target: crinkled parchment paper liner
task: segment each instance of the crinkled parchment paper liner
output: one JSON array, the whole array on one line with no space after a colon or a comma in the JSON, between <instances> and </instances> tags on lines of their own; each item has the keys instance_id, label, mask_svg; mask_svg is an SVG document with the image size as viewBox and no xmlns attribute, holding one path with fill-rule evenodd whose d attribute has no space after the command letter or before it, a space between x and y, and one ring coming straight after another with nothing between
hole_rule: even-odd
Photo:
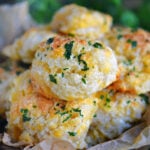
<instances>
[{"instance_id":1,"label":"crinkled parchment paper liner","mask_svg":"<svg viewBox=\"0 0 150 150\"><path fill-rule=\"evenodd\" d=\"M147 109L147 112L144 114L143 119L143 123L139 124L128 130L124 133L118 138L117 139L102 143L92 147L87 150L123 150L136 149L145 146L150 145L150 105ZM69 143L68 142L52 138L50 138L48 139L43 141L31 148L31 145L30 145L23 149L25 150L75 150L75 148ZM23 143L12 143L8 134L4 134L3 139L2 138L3 143L9 146L17 147L23 145Z\"/></svg>"}]
</instances>

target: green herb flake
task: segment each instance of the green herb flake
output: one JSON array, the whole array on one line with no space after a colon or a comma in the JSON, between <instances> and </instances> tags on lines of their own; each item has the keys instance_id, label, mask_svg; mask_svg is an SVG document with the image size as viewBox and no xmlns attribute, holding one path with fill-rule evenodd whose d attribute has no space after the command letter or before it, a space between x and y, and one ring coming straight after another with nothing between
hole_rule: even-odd
<instances>
[{"instance_id":1,"label":"green herb flake","mask_svg":"<svg viewBox=\"0 0 150 150\"><path fill-rule=\"evenodd\" d=\"M32 119L28 116L29 114L29 113L28 109L21 109L20 111L22 114L22 118L23 122L26 122L31 120Z\"/></svg>"},{"instance_id":2,"label":"green herb flake","mask_svg":"<svg viewBox=\"0 0 150 150\"><path fill-rule=\"evenodd\" d=\"M103 48L103 45L100 43L97 42L92 45L96 48Z\"/></svg>"},{"instance_id":3,"label":"green herb flake","mask_svg":"<svg viewBox=\"0 0 150 150\"><path fill-rule=\"evenodd\" d=\"M107 97L106 100L106 105L110 103L111 99L110 101L110 98Z\"/></svg>"},{"instance_id":4,"label":"green herb flake","mask_svg":"<svg viewBox=\"0 0 150 150\"><path fill-rule=\"evenodd\" d=\"M128 43L132 43L132 40L130 39L127 40Z\"/></svg>"},{"instance_id":5,"label":"green herb flake","mask_svg":"<svg viewBox=\"0 0 150 150\"><path fill-rule=\"evenodd\" d=\"M128 39L127 42L131 44L132 48L135 48L137 45L137 41L133 41L130 39Z\"/></svg>"},{"instance_id":6,"label":"green herb flake","mask_svg":"<svg viewBox=\"0 0 150 150\"><path fill-rule=\"evenodd\" d=\"M60 114L60 110L58 110L54 113L56 114Z\"/></svg>"},{"instance_id":7,"label":"green herb flake","mask_svg":"<svg viewBox=\"0 0 150 150\"><path fill-rule=\"evenodd\" d=\"M2 80L0 80L0 83L2 83Z\"/></svg>"},{"instance_id":8,"label":"green herb flake","mask_svg":"<svg viewBox=\"0 0 150 150\"><path fill-rule=\"evenodd\" d=\"M108 98L106 98L106 102L109 103L110 103L111 100Z\"/></svg>"},{"instance_id":9,"label":"green herb flake","mask_svg":"<svg viewBox=\"0 0 150 150\"><path fill-rule=\"evenodd\" d=\"M69 114L63 121L63 123L70 119L72 115L73 114Z\"/></svg>"},{"instance_id":10,"label":"green herb flake","mask_svg":"<svg viewBox=\"0 0 150 150\"><path fill-rule=\"evenodd\" d=\"M76 108L71 109L75 112L78 112L79 113L81 117L83 117L83 113L82 115L81 110L82 109Z\"/></svg>"},{"instance_id":11,"label":"green herb flake","mask_svg":"<svg viewBox=\"0 0 150 150\"><path fill-rule=\"evenodd\" d=\"M84 84L86 84L86 82L85 78L83 78L81 79Z\"/></svg>"},{"instance_id":12,"label":"green herb flake","mask_svg":"<svg viewBox=\"0 0 150 150\"><path fill-rule=\"evenodd\" d=\"M137 46L137 42L136 41L132 41L132 48L138 47Z\"/></svg>"},{"instance_id":13,"label":"green herb flake","mask_svg":"<svg viewBox=\"0 0 150 150\"><path fill-rule=\"evenodd\" d=\"M91 41L88 41L88 45L92 45Z\"/></svg>"},{"instance_id":14,"label":"green herb flake","mask_svg":"<svg viewBox=\"0 0 150 150\"><path fill-rule=\"evenodd\" d=\"M65 112L60 112L61 117L62 116L69 113L67 112L69 111L63 111Z\"/></svg>"},{"instance_id":15,"label":"green herb flake","mask_svg":"<svg viewBox=\"0 0 150 150\"><path fill-rule=\"evenodd\" d=\"M104 95L100 95L100 99L104 100L102 99L104 99Z\"/></svg>"},{"instance_id":16,"label":"green herb flake","mask_svg":"<svg viewBox=\"0 0 150 150\"><path fill-rule=\"evenodd\" d=\"M94 113L93 118L96 118L97 116L97 114L95 114Z\"/></svg>"},{"instance_id":17,"label":"green herb flake","mask_svg":"<svg viewBox=\"0 0 150 150\"><path fill-rule=\"evenodd\" d=\"M85 61L81 59L82 55L86 54L84 53L82 53L78 55L77 58L80 66L81 63L84 65L82 69L80 70L85 71L89 70L89 67L88 67L86 62Z\"/></svg>"},{"instance_id":18,"label":"green herb flake","mask_svg":"<svg viewBox=\"0 0 150 150\"><path fill-rule=\"evenodd\" d=\"M16 71L16 74L17 76L21 74L21 71Z\"/></svg>"},{"instance_id":19,"label":"green herb flake","mask_svg":"<svg viewBox=\"0 0 150 150\"><path fill-rule=\"evenodd\" d=\"M63 68L63 70L68 70L70 68Z\"/></svg>"},{"instance_id":20,"label":"green herb flake","mask_svg":"<svg viewBox=\"0 0 150 150\"><path fill-rule=\"evenodd\" d=\"M40 53L38 51L36 54L36 57L39 57L40 55Z\"/></svg>"},{"instance_id":21,"label":"green herb flake","mask_svg":"<svg viewBox=\"0 0 150 150\"><path fill-rule=\"evenodd\" d=\"M69 132L67 133L71 136L76 136L77 133L75 132Z\"/></svg>"},{"instance_id":22,"label":"green herb flake","mask_svg":"<svg viewBox=\"0 0 150 150\"><path fill-rule=\"evenodd\" d=\"M117 37L118 40L120 40L123 36L124 35L118 34Z\"/></svg>"},{"instance_id":23,"label":"green herb flake","mask_svg":"<svg viewBox=\"0 0 150 150\"><path fill-rule=\"evenodd\" d=\"M93 101L93 104L96 105L96 101Z\"/></svg>"},{"instance_id":24,"label":"green herb flake","mask_svg":"<svg viewBox=\"0 0 150 150\"><path fill-rule=\"evenodd\" d=\"M74 41L69 42L71 43L66 43L64 47L65 47L65 51L64 55L67 60L70 59L70 58L72 51Z\"/></svg>"},{"instance_id":25,"label":"green herb flake","mask_svg":"<svg viewBox=\"0 0 150 150\"><path fill-rule=\"evenodd\" d=\"M138 95L142 98L140 99L145 102L145 104L149 105L150 104L149 101L149 97L148 96L144 94L143 94Z\"/></svg>"},{"instance_id":26,"label":"green herb flake","mask_svg":"<svg viewBox=\"0 0 150 150\"><path fill-rule=\"evenodd\" d=\"M64 111L62 112L59 110L55 112L55 114L59 114L61 116L65 116L63 115L68 114L68 111Z\"/></svg>"},{"instance_id":27,"label":"green herb flake","mask_svg":"<svg viewBox=\"0 0 150 150\"><path fill-rule=\"evenodd\" d=\"M51 44L54 40L54 38L49 38L46 43L47 44Z\"/></svg>"},{"instance_id":28,"label":"green herb flake","mask_svg":"<svg viewBox=\"0 0 150 150\"><path fill-rule=\"evenodd\" d=\"M111 106L109 104L105 103L104 106L107 106L105 107L111 108Z\"/></svg>"},{"instance_id":29,"label":"green herb flake","mask_svg":"<svg viewBox=\"0 0 150 150\"><path fill-rule=\"evenodd\" d=\"M132 102L130 101L129 99L126 103L128 104Z\"/></svg>"},{"instance_id":30,"label":"green herb flake","mask_svg":"<svg viewBox=\"0 0 150 150\"><path fill-rule=\"evenodd\" d=\"M2 67L5 71L11 71L11 67L7 65Z\"/></svg>"},{"instance_id":31,"label":"green herb flake","mask_svg":"<svg viewBox=\"0 0 150 150\"><path fill-rule=\"evenodd\" d=\"M133 65L132 64L132 60L126 60L128 61L123 61L123 64L127 66Z\"/></svg>"},{"instance_id":32,"label":"green herb flake","mask_svg":"<svg viewBox=\"0 0 150 150\"><path fill-rule=\"evenodd\" d=\"M136 70L135 66L133 66L132 71L135 71Z\"/></svg>"},{"instance_id":33,"label":"green herb flake","mask_svg":"<svg viewBox=\"0 0 150 150\"><path fill-rule=\"evenodd\" d=\"M106 103L103 105L109 108L111 108L110 104L111 100L110 98L106 97Z\"/></svg>"},{"instance_id":34,"label":"green herb flake","mask_svg":"<svg viewBox=\"0 0 150 150\"><path fill-rule=\"evenodd\" d=\"M82 47L82 50L85 50L85 47Z\"/></svg>"},{"instance_id":35,"label":"green herb flake","mask_svg":"<svg viewBox=\"0 0 150 150\"><path fill-rule=\"evenodd\" d=\"M57 75L54 75L50 74L49 77L50 81L56 84L57 84L57 81L55 77Z\"/></svg>"},{"instance_id":36,"label":"green herb flake","mask_svg":"<svg viewBox=\"0 0 150 150\"><path fill-rule=\"evenodd\" d=\"M75 35L71 33L68 33L68 36L75 37Z\"/></svg>"},{"instance_id":37,"label":"green herb flake","mask_svg":"<svg viewBox=\"0 0 150 150\"><path fill-rule=\"evenodd\" d=\"M64 76L64 73L62 71L61 75L63 79Z\"/></svg>"},{"instance_id":38,"label":"green herb flake","mask_svg":"<svg viewBox=\"0 0 150 150\"><path fill-rule=\"evenodd\" d=\"M112 88L109 92L109 94L114 94L114 90Z\"/></svg>"},{"instance_id":39,"label":"green herb flake","mask_svg":"<svg viewBox=\"0 0 150 150\"><path fill-rule=\"evenodd\" d=\"M89 67L88 67L86 62L83 60L82 61L82 62L84 66L84 67L80 70L85 71L89 70Z\"/></svg>"}]
</instances>

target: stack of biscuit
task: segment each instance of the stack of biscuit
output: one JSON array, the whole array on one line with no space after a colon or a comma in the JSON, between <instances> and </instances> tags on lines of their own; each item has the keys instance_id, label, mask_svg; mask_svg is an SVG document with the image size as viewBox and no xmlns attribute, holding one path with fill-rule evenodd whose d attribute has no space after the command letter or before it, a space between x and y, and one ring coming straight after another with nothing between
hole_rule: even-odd
<instances>
[{"instance_id":1,"label":"stack of biscuit","mask_svg":"<svg viewBox=\"0 0 150 150\"><path fill-rule=\"evenodd\" d=\"M77 149L82 149L119 136L125 130L133 126L133 123L139 122L149 103L150 79L150 46L149 33L141 29L134 31L130 29L121 27L111 27L112 23L112 17L102 13L87 9L83 7L72 4L60 9L54 16L52 22L48 26L29 30L25 34L3 50L4 54L14 61L21 61L30 64L30 68L20 74L11 81L11 88L7 91L9 96L3 99L3 101L10 102L9 109L7 105L7 131L13 142L22 142L24 145L35 144L50 137L64 140L69 142Z\"/></svg>"}]
</instances>

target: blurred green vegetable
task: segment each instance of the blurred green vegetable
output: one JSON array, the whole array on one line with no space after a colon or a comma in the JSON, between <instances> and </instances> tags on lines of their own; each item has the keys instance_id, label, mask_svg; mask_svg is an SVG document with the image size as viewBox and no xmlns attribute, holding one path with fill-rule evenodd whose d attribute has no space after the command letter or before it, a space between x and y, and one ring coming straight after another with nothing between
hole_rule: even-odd
<instances>
[{"instance_id":1,"label":"blurred green vegetable","mask_svg":"<svg viewBox=\"0 0 150 150\"><path fill-rule=\"evenodd\" d=\"M120 18L121 25L122 24L126 26L133 27L131 28L136 28L138 26L139 22L138 17L131 11L127 10L123 12Z\"/></svg>"},{"instance_id":2,"label":"blurred green vegetable","mask_svg":"<svg viewBox=\"0 0 150 150\"><path fill-rule=\"evenodd\" d=\"M137 13L140 21L140 26L144 28L145 29L149 30L150 32L150 17L149 19L150 11L150 0L144 0L142 5L137 9Z\"/></svg>"},{"instance_id":3,"label":"blurred green vegetable","mask_svg":"<svg viewBox=\"0 0 150 150\"><path fill-rule=\"evenodd\" d=\"M59 6L61 6L59 1L57 0L28 0L29 4L29 10L31 14L31 15L37 22L42 23L48 23L50 21L56 10L59 10L57 9L61 7Z\"/></svg>"},{"instance_id":4,"label":"blurred green vegetable","mask_svg":"<svg viewBox=\"0 0 150 150\"><path fill-rule=\"evenodd\" d=\"M32 16L37 22L42 23L47 23L51 21L52 17L56 11L57 10L61 7L67 4L74 3L87 7L91 9L97 10L102 12L107 13L113 16L114 23L118 25L122 25L131 27L133 28L142 27L150 31L150 21L149 17L150 11L150 0L141 0L142 3L141 4L138 8L130 9L130 10L124 6L123 2L125 1L121 0L40 0L42 1L34 0L28 0L30 8L30 12Z\"/></svg>"}]
</instances>

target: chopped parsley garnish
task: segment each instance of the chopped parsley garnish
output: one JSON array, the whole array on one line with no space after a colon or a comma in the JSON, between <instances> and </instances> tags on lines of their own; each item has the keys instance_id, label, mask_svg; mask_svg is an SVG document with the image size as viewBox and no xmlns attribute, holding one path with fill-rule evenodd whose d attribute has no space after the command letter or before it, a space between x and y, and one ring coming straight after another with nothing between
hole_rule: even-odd
<instances>
[{"instance_id":1,"label":"chopped parsley garnish","mask_svg":"<svg viewBox=\"0 0 150 150\"><path fill-rule=\"evenodd\" d=\"M70 58L72 51L74 41L69 42L71 43L66 43L64 47L65 47L65 51L64 55L66 59L70 59Z\"/></svg>"},{"instance_id":2,"label":"chopped parsley garnish","mask_svg":"<svg viewBox=\"0 0 150 150\"><path fill-rule=\"evenodd\" d=\"M68 33L68 36L74 37L75 35L71 33Z\"/></svg>"},{"instance_id":3,"label":"chopped parsley garnish","mask_svg":"<svg viewBox=\"0 0 150 150\"><path fill-rule=\"evenodd\" d=\"M132 60L126 60L128 61L123 61L123 64L127 66L132 65Z\"/></svg>"},{"instance_id":4,"label":"chopped parsley garnish","mask_svg":"<svg viewBox=\"0 0 150 150\"><path fill-rule=\"evenodd\" d=\"M70 68L63 68L63 70L68 70Z\"/></svg>"},{"instance_id":5,"label":"chopped parsley garnish","mask_svg":"<svg viewBox=\"0 0 150 150\"><path fill-rule=\"evenodd\" d=\"M38 53L37 51L36 56L39 57L40 55L39 51Z\"/></svg>"},{"instance_id":6,"label":"chopped parsley garnish","mask_svg":"<svg viewBox=\"0 0 150 150\"><path fill-rule=\"evenodd\" d=\"M86 54L84 53L82 53L77 56L77 57L79 64L81 63L82 59L81 60L82 55Z\"/></svg>"},{"instance_id":7,"label":"chopped parsley garnish","mask_svg":"<svg viewBox=\"0 0 150 150\"><path fill-rule=\"evenodd\" d=\"M149 99L149 97L148 96L144 94L143 94L138 95L142 98L141 100L145 102L145 104L149 105L150 104Z\"/></svg>"},{"instance_id":8,"label":"chopped parsley garnish","mask_svg":"<svg viewBox=\"0 0 150 150\"><path fill-rule=\"evenodd\" d=\"M110 108L111 107L110 104L111 101L109 97L106 97L105 101L106 99L106 103L103 105L109 107Z\"/></svg>"},{"instance_id":9,"label":"chopped parsley garnish","mask_svg":"<svg viewBox=\"0 0 150 150\"><path fill-rule=\"evenodd\" d=\"M136 70L135 66L133 66L132 71L135 71Z\"/></svg>"},{"instance_id":10,"label":"chopped parsley garnish","mask_svg":"<svg viewBox=\"0 0 150 150\"><path fill-rule=\"evenodd\" d=\"M54 113L56 114L60 114L60 110L59 110Z\"/></svg>"},{"instance_id":11,"label":"chopped parsley garnish","mask_svg":"<svg viewBox=\"0 0 150 150\"><path fill-rule=\"evenodd\" d=\"M83 78L81 79L84 84L86 84L86 82L85 78Z\"/></svg>"},{"instance_id":12,"label":"chopped parsley garnish","mask_svg":"<svg viewBox=\"0 0 150 150\"><path fill-rule=\"evenodd\" d=\"M110 103L111 100L108 98L106 98L106 102L109 103Z\"/></svg>"},{"instance_id":13,"label":"chopped parsley garnish","mask_svg":"<svg viewBox=\"0 0 150 150\"><path fill-rule=\"evenodd\" d=\"M97 114L95 114L94 113L93 118L97 117Z\"/></svg>"},{"instance_id":14,"label":"chopped parsley garnish","mask_svg":"<svg viewBox=\"0 0 150 150\"><path fill-rule=\"evenodd\" d=\"M63 111L65 112L61 112L60 115L62 116L69 113L67 112L69 111Z\"/></svg>"},{"instance_id":15,"label":"chopped parsley garnish","mask_svg":"<svg viewBox=\"0 0 150 150\"><path fill-rule=\"evenodd\" d=\"M96 101L93 101L93 104L96 105Z\"/></svg>"},{"instance_id":16,"label":"chopped parsley garnish","mask_svg":"<svg viewBox=\"0 0 150 150\"><path fill-rule=\"evenodd\" d=\"M22 118L23 122L30 121L32 119L28 116L29 114L29 113L28 109L21 109L20 111L22 114Z\"/></svg>"},{"instance_id":17,"label":"chopped parsley garnish","mask_svg":"<svg viewBox=\"0 0 150 150\"><path fill-rule=\"evenodd\" d=\"M11 67L7 65L2 67L5 71L11 71Z\"/></svg>"},{"instance_id":18,"label":"chopped parsley garnish","mask_svg":"<svg viewBox=\"0 0 150 150\"><path fill-rule=\"evenodd\" d=\"M67 133L71 136L76 136L77 133L75 132L69 132Z\"/></svg>"},{"instance_id":19,"label":"chopped parsley garnish","mask_svg":"<svg viewBox=\"0 0 150 150\"><path fill-rule=\"evenodd\" d=\"M21 71L16 71L16 75L20 75L21 73Z\"/></svg>"},{"instance_id":20,"label":"chopped parsley garnish","mask_svg":"<svg viewBox=\"0 0 150 150\"><path fill-rule=\"evenodd\" d=\"M118 40L122 38L123 36L124 35L118 34L117 37Z\"/></svg>"},{"instance_id":21,"label":"chopped parsley garnish","mask_svg":"<svg viewBox=\"0 0 150 150\"><path fill-rule=\"evenodd\" d=\"M78 58L78 61L80 65L82 63L84 65L82 69L80 70L85 71L89 70L89 67L88 67L86 62L85 61L81 59L82 55L86 54L84 53L80 53L82 54L79 54L77 58Z\"/></svg>"},{"instance_id":22,"label":"chopped parsley garnish","mask_svg":"<svg viewBox=\"0 0 150 150\"><path fill-rule=\"evenodd\" d=\"M69 114L63 121L63 123L67 121L67 120L71 118L72 114Z\"/></svg>"},{"instance_id":23,"label":"chopped parsley garnish","mask_svg":"<svg viewBox=\"0 0 150 150\"><path fill-rule=\"evenodd\" d=\"M92 45L91 41L88 41L88 44L91 45Z\"/></svg>"},{"instance_id":24,"label":"chopped parsley garnish","mask_svg":"<svg viewBox=\"0 0 150 150\"><path fill-rule=\"evenodd\" d=\"M86 76L85 76L84 77L83 76L81 80L85 85L86 83L86 78L85 80Z\"/></svg>"},{"instance_id":25,"label":"chopped parsley garnish","mask_svg":"<svg viewBox=\"0 0 150 150\"><path fill-rule=\"evenodd\" d=\"M61 75L63 79L64 76L64 73L62 71Z\"/></svg>"},{"instance_id":26,"label":"chopped parsley garnish","mask_svg":"<svg viewBox=\"0 0 150 150\"><path fill-rule=\"evenodd\" d=\"M112 88L109 92L109 94L114 94L114 90Z\"/></svg>"},{"instance_id":27,"label":"chopped parsley garnish","mask_svg":"<svg viewBox=\"0 0 150 150\"><path fill-rule=\"evenodd\" d=\"M128 39L127 42L131 44L132 48L135 48L137 45L137 41L133 41L130 39Z\"/></svg>"},{"instance_id":28,"label":"chopped parsley garnish","mask_svg":"<svg viewBox=\"0 0 150 150\"><path fill-rule=\"evenodd\" d=\"M56 81L55 75L50 74L49 77L50 81L56 84L57 84L57 79Z\"/></svg>"},{"instance_id":29,"label":"chopped parsley garnish","mask_svg":"<svg viewBox=\"0 0 150 150\"><path fill-rule=\"evenodd\" d=\"M62 113L59 109L58 112L57 110L55 114L60 114L58 115L62 116L66 114L68 114L68 111L63 111Z\"/></svg>"},{"instance_id":30,"label":"chopped parsley garnish","mask_svg":"<svg viewBox=\"0 0 150 150\"><path fill-rule=\"evenodd\" d=\"M135 48L137 46L137 42L136 41L132 41L132 48Z\"/></svg>"},{"instance_id":31,"label":"chopped parsley garnish","mask_svg":"<svg viewBox=\"0 0 150 150\"><path fill-rule=\"evenodd\" d=\"M82 118L83 116L83 114L82 114L80 109L78 108L75 108L71 109L75 112L78 112L79 113Z\"/></svg>"},{"instance_id":32,"label":"chopped parsley garnish","mask_svg":"<svg viewBox=\"0 0 150 150\"><path fill-rule=\"evenodd\" d=\"M128 100L127 103L128 104L132 101Z\"/></svg>"},{"instance_id":33,"label":"chopped parsley garnish","mask_svg":"<svg viewBox=\"0 0 150 150\"><path fill-rule=\"evenodd\" d=\"M47 44L51 44L54 40L54 38L49 38L46 43Z\"/></svg>"},{"instance_id":34,"label":"chopped parsley garnish","mask_svg":"<svg viewBox=\"0 0 150 150\"><path fill-rule=\"evenodd\" d=\"M100 95L100 99L104 99L104 95Z\"/></svg>"},{"instance_id":35,"label":"chopped parsley garnish","mask_svg":"<svg viewBox=\"0 0 150 150\"><path fill-rule=\"evenodd\" d=\"M100 43L97 42L92 45L96 48L102 48L103 47L101 43Z\"/></svg>"},{"instance_id":36,"label":"chopped parsley garnish","mask_svg":"<svg viewBox=\"0 0 150 150\"><path fill-rule=\"evenodd\" d=\"M82 62L84 66L84 67L80 70L85 71L89 70L89 67L88 67L86 62L83 60L80 61Z\"/></svg>"}]
</instances>

